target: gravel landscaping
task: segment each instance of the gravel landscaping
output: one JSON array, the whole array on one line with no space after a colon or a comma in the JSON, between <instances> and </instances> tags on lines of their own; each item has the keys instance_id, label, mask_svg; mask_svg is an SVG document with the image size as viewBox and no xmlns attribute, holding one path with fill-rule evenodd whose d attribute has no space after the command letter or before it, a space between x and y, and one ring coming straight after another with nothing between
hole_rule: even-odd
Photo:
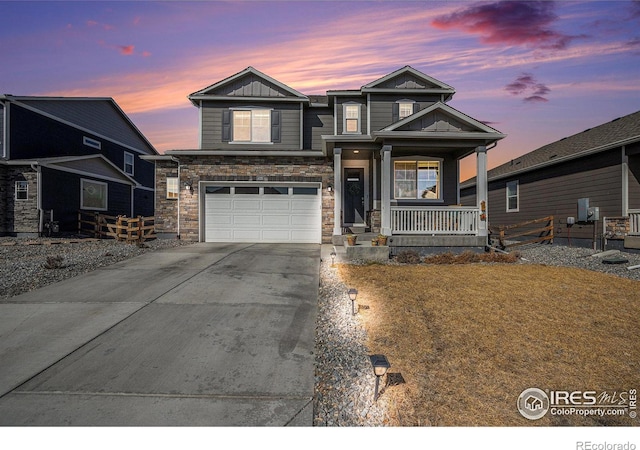
<instances>
[{"instance_id":1,"label":"gravel landscaping","mask_svg":"<svg viewBox=\"0 0 640 450\"><path fill-rule=\"evenodd\" d=\"M356 315L352 315L351 304L346 293L348 288L339 278L329 259L321 262L316 335L316 362L314 410L314 426L384 426L388 424L386 397L382 395L377 402L373 401L375 380L365 344L366 332ZM179 240L152 240L140 246L108 240L87 240L74 243L50 243L69 240L48 238L30 239L0 238L0 255L4 263L0 269L0 301L16 295L151 251L190 244ZM640 281L640 269L628 271L627 267L640 264L640 254L623 252L618 254L629 261L625 264L603 264L602 258L591 256L595 253L592 249L554 245L539 245L517 248L521 257L517 264L541 264L549 266L568 266L603 272ZM58 257L57 261L48 257Z\"/></svg>"},{"instance_id":2,"label":"gravel landscaping","mask_svg":"<svg viewBox=\"0 0 640 450\"><path fill-rule=\"evenodd\" d=\"M190 243L178 240L150 240L140 246L111 240L76 239L72 238L37 238L31 239L4 237L0 239L0 257L4 262L0 268L0 300L5 300L16 295L26 292L118 262L151 251L183 245Z\"/></svg>"}]
</instances>

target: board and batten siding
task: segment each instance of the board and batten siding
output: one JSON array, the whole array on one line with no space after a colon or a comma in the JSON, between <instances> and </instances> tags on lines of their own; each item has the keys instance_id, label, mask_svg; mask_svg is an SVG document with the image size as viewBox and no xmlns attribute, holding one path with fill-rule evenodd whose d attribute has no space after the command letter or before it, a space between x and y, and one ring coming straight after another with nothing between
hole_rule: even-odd
<instances>
[{"instance_id":1,"label":"board and batten siding","mask_svg":"<svg viewBox=\"0 0 640 450\"><path fill-rule=\"evenodd\" d=\"M222 133L223 111L233 108L242 108L246 107L270 109L280 111L281 115L281 142L272 144L261 144L243 143L244 149L248 146L258 149L283 150L300 150L300 124L301 116L299 103L270 103L260 102L241 104L231 101L213 103L203 102L201 110L202 130L201 149L238 149L238 144L231 143L222 141Z\"/></svg>"},{"instance_id":2,"label":"board and batten siding","mask_svg":"<svg viewBox=\"0 0 640 450\"><path fill-rule=\"evenodd\" d=\"M370 102L370 112L371 130L374 131L380 130L394 123L393 116L393 105L397 102L403 100L418 102L418 110L424 109L436 102L440 97L427 96L403 95L401 93L397 95L371 95Z\"/></svg>"},{"instance_id":3,"label":"board and batten siding","mask_svg":"<svg viewBox=\"0 0 640 450\"><path fill-rule=\"evenodd\" d=\"M489 211L489 222L492 227L508 225L553 215L557 237L566 235L566 217L577 217L577 203L579 198L589 198L590 206L600 208L600 218L618 216L622 215L621 153L618 149L566 162L535 171L518 174L489 183L488 207ZM517 212L506 212L506 183L518 180L519 207ZM593 226L589 224L576 224L571 231L571 238L591 239L593 235ZM469 194L465 191L465 203L469 198Z\"/></svg>"},{"instance_id":4,"label":"board and batten siding","mask_svg":"<svg viewBox=\"0 0 640 450\"><path fill-rule=\"evenodd\" d=\"M305 110L304 117L304 149L318 150L322 150L322 135L333 135L333 118L332 109L328 107L326 108L310 108Z\"/></svg>"}]
</instances>

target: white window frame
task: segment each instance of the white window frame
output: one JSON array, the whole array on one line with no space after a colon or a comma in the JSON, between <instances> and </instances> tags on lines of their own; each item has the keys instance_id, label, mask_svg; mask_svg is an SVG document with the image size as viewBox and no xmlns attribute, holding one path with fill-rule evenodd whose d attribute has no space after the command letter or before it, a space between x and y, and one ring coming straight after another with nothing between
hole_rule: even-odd
<instances>
[{"instance_id":1,"label":"white window frame","mask_svg":"<svg viewBox=\"0 0 640 450\"><path fill-rule=\"evenodd\" d=\"M343 104L343 134L362 134L361 130L362 116L362 105L358 103L352 102ZM355 120L356 122L356 131L348 131L348 121ZM348 110L357 111L357 117L348 117Z\"/></svg>"},{"instance_id":2,"label":"white window frame","mask_svg":"<svg viewBox=\"0 0 640 450\"><path fill-rule=\"evenodd\" d=\"M392 192L394 200L408 200L431 201L439 202L443 201L442 184L442 160L433 158L427 159L398 159L393 161L393 179ZM415 196L396 196L397 192L396 183L399 181L396 176L397 171L396 164L415 164L415 177L413 180L414 184ZM436 193L436 197L430 198L421 195L418 188L419 180L419 173L421 163L426 169L428 165L433 164L437 165Z\"/></svg>"},{"instance_id":3,"label":"white window frame","mask_svg":"<svg viewBox=\"0 0 640 450\"><path fill-rule=\"evenodd\" d=\"M271 113L272 109L266 108L252 108L248 109L240 108L233 108L231 111L232 137L232 143L249 143L268 144L272 143L271 128ZM237 131L240 129L237 122L240 118L241 114L245 115L249 113L248 122L248 138L239 139ZM259 125L261 120L266 120L266 124Z\"/></svg>"},{"instance_id":4,"label":"white window frame","mask_svg":"<svg viewBox=\"0 0 640 450\"><path fill-rule=\"evenodd\" d=\"M513 180L506 183L505 189L506 205L506 212L519 212L519 180ZM510 208L510 199L515 198L516 206L515 208ZM515 186L515 194L510 195L509 190L510 192L510 186Z\"/></svg>"},{"instance_id":5,"label":"white window frame","mask_svg":"<svg viewBox=\"0 0 640 450\"><path fill-rule=\"evenodd\" d=\"M413 114L414 102L410 101L399 101L398 104L398 119L401 120ZM403 114L403 107L408 109L408 114Z\"/></svg>"},{"instance_id":6,"label":"white window frame","mask_svg":"<svg viewBox=\"0 0 640 450\"><path fill-rule=\"evenodd\" d=\"M101 142L97 140L87 137L88 136L83 136L83 144L90 147L101 150Z\"/></svg>"},{"instance_id":7,"label":"white window frame","mask_svg":"<svg viewBox=\"0 0 640 450\"><path fill-rule=\"evenodd\" d=\"M132 176L134 175L135 165L135 157L132 153L124 151L124 158L123 171L127 174ZM128 167L130 167L130 170L127 170Z\"/></svg>"},{"instance_id":8,"label":"white window frame","mask_svg":"<svg viewBox=\"0 0 640 450\"><path fill-rule=\"evenodd\" d=\"M15 181L15 186L14 199L17 201L27 201L29 198L29 185L28 181L24 181L23 180L19 181ZM21 198L20 194L24 192L24 198Z\"/></svg>"},{"instance_id":9,"label":"white window frame","mask_svg":"<svg viewBox=\"0 0 640 450\"><path fill-rule=\"evenodd\" d=\"M171 177L167 176L166 179L166 199L177 200L179 196L179 177Z\"/></svg>"},{"instance_id":10,"label":"white window frame","mask_svg":"<svg viewBox=\"0 0 640 450\"><path fill-rule=\"evenodd\" d=\"M87 179L81 178L80 189L80 208L85 210L106 211L108 210L108 183ZM104 188L104 207L100 207L88 206L84 204L84 193L86 189L85 185L90 183L91 184L98 185L102 188Z\"/></svg>"}]
</instances>

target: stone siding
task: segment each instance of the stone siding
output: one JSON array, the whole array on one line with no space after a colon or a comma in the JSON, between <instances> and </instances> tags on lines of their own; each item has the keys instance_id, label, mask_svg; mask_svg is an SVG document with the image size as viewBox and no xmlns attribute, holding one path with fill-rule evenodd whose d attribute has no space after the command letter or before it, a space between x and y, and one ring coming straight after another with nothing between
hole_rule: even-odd
<instances>
[{"instance_id":1,"label":"stone siding","mask_svg":"<svg viewBox=\"0 0 640 450\"><path fill-rule=\"evenodd\" d=\"M39 232L39 215L37 207L38 200L37 197L38 190L37 185L37 173L30 166L5 166L2 170L2 175L0 181L2 186L0 194L2 195L2 221L0 224L2 234L33 234ZM28 181L28 198L25 200L16 200L15 195L15 185L16 181Z\"/></svg>"},{"instance_id":2,"label":"stone siding","mask_svg":"<svg viewBox=\"0 0 640 450\"><path fill-rule=\"evenodd\" d=\"M322 184L322 243L330 243L333 232L334 210L333 192L329 192L327 188L333 181L333 172L332 163L326 158L250 156L237 157L205 155L201 156L178 156L180 163L179 196L180 214L179 234L181 238L195 241L199 240L199 216L200 200L199 183L204 181L315 182ZM178 201L166 199L166 176L177 176L178 164L170 161L156 161L156 232L178 234ZM190 192L184 188L186 182L190 182L193 188Z\"/></svg>"}]
</instances>

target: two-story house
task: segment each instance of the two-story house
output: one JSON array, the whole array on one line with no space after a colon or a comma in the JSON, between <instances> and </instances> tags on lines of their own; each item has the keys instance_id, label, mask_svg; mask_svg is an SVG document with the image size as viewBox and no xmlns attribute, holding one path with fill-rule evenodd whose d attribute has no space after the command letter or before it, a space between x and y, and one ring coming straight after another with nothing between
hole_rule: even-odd
<instances>
[{"instance_id":1,"label":"two-story house","mask_svg":"<svg viewBox=\"0 0 640 450\"><path fill-rule=\"evenodd\" d=\"M154 197L154 164L141 159L141 155L158 155L157 151L111 98L43 97L0 95L0 235L36 235L45 231L46 222L56 221L62 231L73 231L78 229L78 210L101 212L110 215L153 215Z\"/></svg>"},{"instance_id":2,"label":"two-story house","mask_svg":"<svg viewBox=\"0 0 640 450\"><path fill-rule=\"evenodd\" d=\"M356 229L372 229L392 237L392 246L485 246L487 237L486 194L486 151L505 135L447 105L455 92L453 88L419 71L407 66L357 89L328 91L326 96L305 95L251 67L190 95L189 99L200 111L199 149L166 151L164 155L144 157L156 163L156 231L193 240L217 242L341 242L344 234ZM462 158L476 153L480 186L476 206L459 207L459 163Z\"/></svg>"}]
</instances>

